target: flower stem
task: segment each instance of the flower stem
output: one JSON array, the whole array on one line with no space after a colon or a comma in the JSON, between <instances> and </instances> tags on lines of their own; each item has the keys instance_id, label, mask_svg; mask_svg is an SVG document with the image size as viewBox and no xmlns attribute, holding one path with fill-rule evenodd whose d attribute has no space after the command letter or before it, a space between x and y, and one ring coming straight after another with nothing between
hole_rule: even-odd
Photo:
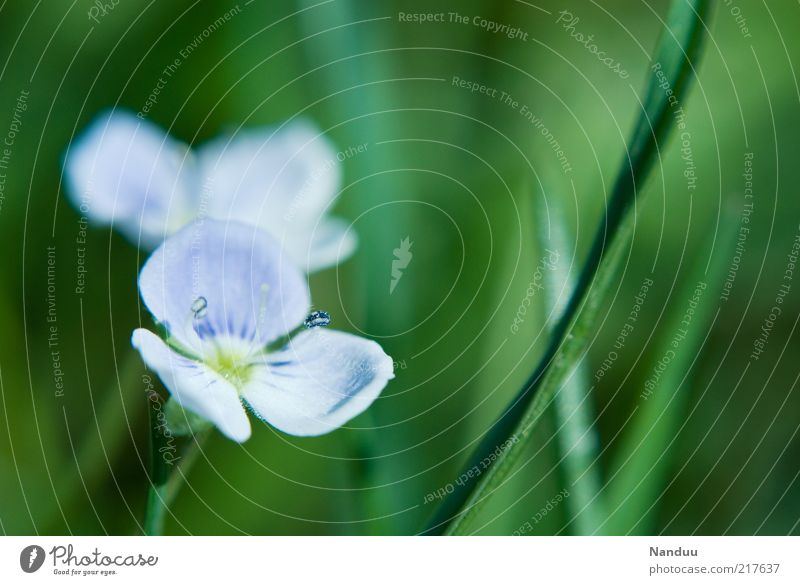
<instances>
[{"instance_id":1,"label":"flower stem","mask_svg":"<svg viewBox=\"0 0 800 585\"><path fill-rule=\"evenodd\" d=\"M162 535L163 531L164 518L167 507L164 497L166 489L166 485L157 486L152 483L148 491L146 505L144 523L143 527L145 535L150 536L157 536Z\"/></svg>"},{"instance_id":2,"label":"flower stem","mask_svg":"<svg viewBox=\"0 0 800 585\"><path fill-rule=\"evenodd\" d=\"M167 512L184 483L189 472L198 458L210 433L210 429L192 435L189 444L185 446L178 465L173 465L176 460L164 454L172 450L169 444L170 437L164 433L164 422L157 417L160 411L151 401L150 412L151 436L151 461L150 480L145 507L143 527L145 535L163 535L164 520Z\"/></svg>"},{"instance_id":3,"label":"flower stem","mask_svg":"<svg viewBox=\"0 0 800 585\"><path fill-rule=\"evenodd\" d=\"M165 505L170 507L184 483L187 477L189 472L197 460L201 452L204 445L211 433L211 429L197 433L191 437L191 441L185 448L175 472L171 474L168 480L164 496Z\"/></svg>"},{"instance_id":4,"label":"flower stem","mask_svg":"<svg viewBox=\"0 0 800 585\"><path fill-rule=\"evenodd\" d=\"M164 517L167 510L166 494L169 475L169 464L164 456L167 438L164 432L164 426L158 416L161 411L161 402L149 401L150 407L150 424L151 430L150 441L151 445L150 480L145 507L143 528L145 535L161 535L163 531Z\"/></svg>"}]
</instances>

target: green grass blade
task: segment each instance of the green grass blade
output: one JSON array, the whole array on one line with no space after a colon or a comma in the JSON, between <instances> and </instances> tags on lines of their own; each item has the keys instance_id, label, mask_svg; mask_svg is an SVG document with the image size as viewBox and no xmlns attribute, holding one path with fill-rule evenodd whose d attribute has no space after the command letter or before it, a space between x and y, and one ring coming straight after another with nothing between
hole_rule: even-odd
<instances>
[{"instance_id":1,"label":"green grass blade","mask_svg":"<svg viewBox=\"0 0 800 585\"><path fill-rule=\"evenodd\" d=\"M585 535L594 533L607 518L602 491L603 484L599 462L599 436L593 425L594 417L591 398L588 394L590 385L587 363L581 363L555 396L555 413L558 445L561 456L560 465L570 497L566 502L576 534ZM570 235L562 202L559 196L548 197L549 225L544 214L538 214L536 223L540 257L551 248L559 255L551 271L544 271L544 318L558 318L563 311L561 298L567 298L574 287L574 281L567 268L566 261L573 253Z\"/></svg>"},{"instance_id":2,"label":"green grass blade","mask_svg":"<svg viewBox=\"0 0 800 585\"><path fill-rule=\"evenodd\" d=\"M616 180L606 212L565 313L554 328L552 340L532 375L512 403L487 433L465 468L469 470L491 455L512 436L519 439L499 455L484 473L455 490L443 503L423 533L435 535L446 530L451 533L463 533L483 502L507 477L515 461L524 448L533 426L551 400L561 382L580 358L586 337L590 332L603 293L613 280L617 265L631 234L633 215L629 212L636 197L637 189L645 180L655 161L659 145L663 145L673 126L671 119L674 115L669 96L662 87L664 80L669 84L678 104L682 103L700 47L704 25L703 18L708 6L708 0L674 0L667 19L667 29L661 36L653 64L659 64L658 74L651 67L644 103L630 142L629 156Z\"/></svg>"},{"instance_id":3,"label":"green grass blade","mask_svg":"<svg viewBox=\"0 0 800 585\"><path fill-rule=\"evenodd\" d=\"M556 394L571 375L584 350L583 340L589 337L604 296L601 291L605 291L613 284L617 267L621 265L627 254L628 243L632 233L632 216L628 216L620 227L618 235L611 244L603 262L603 268L599 271L595 284L581 310L580 317L571 327L569 335L553 359L548 362L548 367L540 375L540 383L531 387L538 390L520 422L510 433L511 440L509 445L484 474L465 504L464 511L455 518L448 530L448 534L467 534L473 519L485 502L507 479L532 436L535 425L553 401Z\"/></svg>"}]
</instances>

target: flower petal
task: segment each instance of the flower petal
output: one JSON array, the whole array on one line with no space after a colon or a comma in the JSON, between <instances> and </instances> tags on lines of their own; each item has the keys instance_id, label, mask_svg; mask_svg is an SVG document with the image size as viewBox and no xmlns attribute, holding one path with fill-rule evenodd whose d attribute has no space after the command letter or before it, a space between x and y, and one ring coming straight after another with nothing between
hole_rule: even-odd
<instances>
[{"instance_id":1,"label":"flower petal","mask_svg":"<svg viewBox=\"0 0 800 585\"><path fill-rule=\"evenodd\" d=\"M313 232L287 231L283 239L278 236L287 251L299 266L304 266L308 273L338 264L352 255L357 246L358 240L355 233L343 219L332 217L323 217L315 228L310 228Z\"/></svg>"},{"instance_id":2,"label":"flower petal","mask_svg":"<svg viewBox=\"0 0 800 585\"><path fill-rule=\"evenodd\" d=\"M65 159L65 172L69 196L73 204L93 221L105 224L113 224L131 241L152 248L191 218L194 210L191 195L192 186L190 181L193 165L186 146L175 140L154 124L138 118L130 112L115 110L97 117L70 147Z\"/></svg>"},{"instance_id":3,"label":"flower petal","mask_svg":"<svg viewBox=\"0 0 800 585\"><path fill-rule=\"evenodd\" d=\"M236 389L218 374L203 364L184 357L173 351L156 335L145 329L136 329L132 336L132 344L139 351L148 367L155 371L178 404L182 407L213 423L223 434L235 441L242 442L248 439L251 433L250 423L238 396Z\"/></svg>"},{"instance_id":4,"label":"flower petal","mask_svg":"<svg viewBox=\"0 0 800 585\"><path fill-rule=\"evenodd\" d=\"M337 195L341 179L341 173L336 151L325 137L310 123L298 121L280 128L273 126L242 130L231 137L220 137L198 149L198 159L205 182L208 215L213 218L237 220L258 225L283 242L292 257L304 260L309 248L303 246ZM300 238L285 237L296 233Z\"/></svg>"},{"instance_id":5,"label":"flower petal","mask_svg":"<svg viewBox=\"0 0 800 585\"><path fill-rule=\"evenodd\" d=\"M250 225L212 220L202 220L187 226L166 240L148 259L139 275L139 287L142 298L153 316L181 343L203 354L198 346L198 338L223 337L242 339L260 347L278 338L299 325L307 314L310 301L305 277L291 262L274 239L265 232Z\"/></svg>"},{"instance_id":6,"label":"flower petal","mask_svg":"<svg viewBox=\"0 0 800 585\"><path fill-rule=\"evenodd\" d=\"M250 382L241 390L241 395L259 417L286 433L301 436L316 436L332 431L340 427L369 407L394 375L392 360L376 342L350 334L317 328L298 334L284 350L269 354L267 363L255 366Z\"/></svg>"}]
</instances>

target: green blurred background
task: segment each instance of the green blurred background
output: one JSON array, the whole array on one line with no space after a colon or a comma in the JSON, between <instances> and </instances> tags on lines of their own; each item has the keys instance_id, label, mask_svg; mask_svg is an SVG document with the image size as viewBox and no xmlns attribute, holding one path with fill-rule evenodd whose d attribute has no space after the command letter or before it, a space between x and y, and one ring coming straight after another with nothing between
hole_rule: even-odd
<instances>
[{"instance_id":1,"label":"green blurred background","mask_svg":"<svg viewBox=\"0 0 800 585\"><path fill-rule=\"evenodd\" d=\"M130 331L146 320L134 283L144 256L108 228L90 230L86 244L77 244L79 215L66 201L61 183L61 157L74 136L106 107L141 110L165 66L221 15L235 8L233 17L201 42L170 79L148 116L187 143L199 143L225 129L276 122L298 115L313 119L342 150L365 143L366 151L341 163L346 178L335 211L352 221L362 243L352 260L310 278L314 304L331 312L336 327L371 335L398 363L397 376L372 408L346 428L314 440L289 437L262 425L244 446L212 435L166 521L169 534L411 534L419 531L437 504L425 496L453 482L469 452L528 376L544 347L552 317L537 294L517 334L510 329L546 245L559 250L559 266L576 276L600 218L610 186L622 162L667 2L379 1L358 0L110 2L102 12L93 2L47 3L6 0L0 6L0 134L7 139L16 109L21 120L4 165L0 209L0 324L0 530L6 534L138 534L148 454L144 366L129 344ZM800 6L792 1L749 3L713 2L709 34L685 110L698 183L688 191L678 134L661 146L659 165L643 188L630 252L604 307L581 368L598 459L588 473L600 479L598 498L607 512L596 533L797 534L800 517L800 462L797 322L800 284L794 283L759 360L748 357L780 287L800 220L797 187L800 182L800 93L794 65L800 56ZM492 499L475 531L509 535L529 521L531 534L581 533L581 510L570 497L533 523L532 517L569 484L557 438L558 418L551 407L513 478ZM674 334L696 280L708 282L698 340L667 368L655 391L663 404L641 398L644 387ZM55 302L64 395L55 391L48 319L48 247L55 247ZM613 346L645 278L653 279L639 318L612 367L598 382L593 377ZM561 9L580 17L575 26L631 72L623 81L556 22ZM751 229L737 255L746 153L753 153ZM413 240L413 259L394 293L389 295L392 252L406 236ZM400 22L398 12L456 12L469 17L468 24ZM564 151L572 170L565 172L546 137L520 113L523 106L537 115ZM453 85L454 76L507 92L518 106ZM472 24L474 16L519 27L528 37L512 39ZM735 257L741 260L727 301L720 300L723 281L707 278L715 266L724 279ZM86 248L86 291L76 295L78 248ZM552 241L547 222L564 224L567 244Z\"/></svg>"}]
</instances>

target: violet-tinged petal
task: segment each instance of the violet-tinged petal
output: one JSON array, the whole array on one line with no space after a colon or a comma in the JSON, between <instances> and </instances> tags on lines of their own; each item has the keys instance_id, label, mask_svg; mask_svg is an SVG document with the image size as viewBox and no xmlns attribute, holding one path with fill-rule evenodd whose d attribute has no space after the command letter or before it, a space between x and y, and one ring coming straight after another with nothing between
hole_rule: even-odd
<instances>
[{"instance_id":1,"label":"violet-tinged petal","mask_svg":"<svg viewBox=\"0 0 800 585\"><path fill-rule=\"evenodd\" d=\"M307 314L310 301L308 288L303 274L295 267L276 241L264 231L244 223L202 220L187 226L166 240L147 260L139 275L139 286L142 299L156 320L163 324L178 341L202 354L198 338L206 340L216 337L232 337L252 342L254 347L260 347L280 337L299 325Z\"/></svg>"},{"instance_id":2,"label":"violet-tinged petal","mask_svg":"<svg viewBox=\"0 0 800 585\"><path fill-rule=\"evenodd\" d=\"M225 435L235 441L242 442L248 439L251 433L250 423L234 386L201 362L194 361L180 355L171 349L156 335L146 329L136 329L132 336L132 344L139 351L148 367L157 374L178 404L183 408L211 422Z\"/></svg>"},{"instance_id":3,"label":"violet-tinged petal","mask_svg":"<svg viewBox=\"0 0 800 585\"><path fill-rule=\"evenodd\" d=\"M254 366L249 381L241 391L241 395L259 417L285 433L301 436L316 436L335 430L368 408L394 375L392 360L376 342L350 334L317 328L297 334L286 349L267 355L266 362Z\"/></svg>"}]
</instances>

